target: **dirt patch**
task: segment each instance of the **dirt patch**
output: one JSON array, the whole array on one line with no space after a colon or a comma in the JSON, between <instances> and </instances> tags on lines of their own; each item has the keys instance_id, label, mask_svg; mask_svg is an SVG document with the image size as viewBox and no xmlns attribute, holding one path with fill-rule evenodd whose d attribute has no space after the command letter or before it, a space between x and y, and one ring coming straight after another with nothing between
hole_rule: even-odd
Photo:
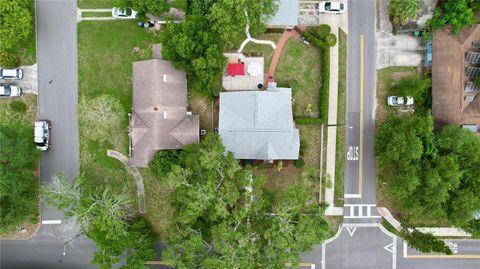
<instances>
[{"instance_id":1,"label":"dirt patch","mask_svg":"<svg viewBox=\"0 0 480 269\"><path fill-rule=\"evenodd\" d=\"M28 222L23 222L20 226L19 224L19 229L13 232L1 234L0 237L2 239L18 239L20 240L29 238L36 234L39 229L41 225L39 224L40 219L38 219L36 224L32 224Z\"/></svg>"},{"instance_id":2,"label":"dirt patch","mask_svg":"<svg viewBox=\"0 0 480 269\"><path fill-rule=\"evenodd\" d=\"M391 79L392 83L396 82L405 77L407 77L415 75L415 72L411 71L404 71L402 72L395 72L391 74Z\"/></svg>"},{"instance_id":3,"label":"dirt patch","mask_svg":"<svg viewBox=\"0 0 480 269\"><path fill-rule=\"evenodd\" d=\"M206 132L214 132L216 127L218 126L218 120L219 106L217 100L212 100L204 97L198 96L194 96L189 99L189 109L193 115L199 115L200 121L200 130L206 130Z\"/></svg>"}]
</instances>

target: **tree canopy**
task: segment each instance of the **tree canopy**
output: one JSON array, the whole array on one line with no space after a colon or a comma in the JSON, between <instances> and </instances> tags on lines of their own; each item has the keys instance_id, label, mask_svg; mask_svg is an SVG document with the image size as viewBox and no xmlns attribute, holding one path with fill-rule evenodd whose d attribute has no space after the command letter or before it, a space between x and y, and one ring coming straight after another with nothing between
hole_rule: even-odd
<instances>
[{"instance_id":1,"label":"tree canopy","mask_svg":"<svg viewBox=\"0 0 480 269\"><path fill-rule=\"evenodd\" d=\"M7 231L13 229L15 225L19 225L23 221L28 219L35 223L38 214L37 193L38 195L37 185L38 179L34 174L38 167L39 153L35 148L33 141L33 127L19 121L8 125L0 124L0 161L1 165L0 174L0 231Z\"/></svg>"},{"instance_id":2,"label":"tree canopy","mask_svg":"<svg viewBox=\"0 0 480 269\"><path fill-rule=\"evenodd\" d=\"M161 16L164 12L168 11L169 8L166 0L131 0L132 8L138 12L143 14L150 13L156 16Z\"/></svg>"},{"instance_id":3,"label":"tree canopy","mask_svg":"<svg viewBox=\"0 0 480 269\"><path fill-rule=\"evenodd\" d=\"M171 267L184 268L283 268L286 262L297 264L300 260L300 253L307 250L314 244L321 243L328 235L329 227L322 217L322 212L312 200L313 196L300 185L291 186L278 195L264 190L264 178L254 176L250 171L242 169L231 153L224 155L224 148L219 137L215 135L210 135L199 144L187 145L181 153L181 165L174 165L166 180L173 189L171 200L175 212L167 240L168 247L163 257Z\"/></svg>"},{"instance_id":4,"label":"tree canopy","mask_svg":"<svg viewBox=\"0 0 480 269\"><path fill-rule=\"evenodd\" d=\"M32 16L28 8L28 1L22 0L17 1L0 1L0 51L9 50L13 48L21 41L27 38L32 32Z\"/></svg>"},{"instance_id":5,"label":"tree canopy","mask_svg":"<svg viewBox=\"0 0 480 269\"><path fill-rule=\"evenodd\" d=\"M175 67L186 70L188 75L190 88L197 93L210 97L217 96L221 89L220 81L222 73L226 65L226 60L223 53L226 48L231 48L238 45L245 37L246 18L243 10L247 10L251 33L255 35L265 30L265 22L276 10L276 0L243 0L239 1L229 0L214 0L208 1L194 0L189 4L188 16L184 22L177 24L168 24L165 34L162 39L162 53L165 58L173 61Z\"/></svg>"},{"instance_id":6,"label":"tree canopy","mask_svg":"<svg viewBox=\"0 0 480 269\"><path fill-rule=\"evenodd\" d=\"M430 89L431 83L431 79L427 78L421 78L418 76L411 76L402 78L395 84L391 88L391 92L396 95L405 96L413 96L415 103L415 113L426 113L432 110L431 102L431 94Z\"/></svg>"},{"instance_id":7,"label":"tree canopy","mask_svg":"<svg viewBox=\"0 0 480 269\"><path fill-rule=\"evenodd\" d=\"M379 166L382 170L389 187L389 194L395 200L399 210L407 221L414 218L418 220L426 216L448 220L458 227L467 227L473 218L473 214L480 209L480 146L480 139L468 130L454 126L446 126L439 132L434 132L431 114L420 116L401 117L394 115L389 116L380 126L375 138L375 152Z\"/></svg>"},{"instance_id":8,"label":"tree canopy","mask_svg":"<svg viewBox=\"0 0 480 269\"><path fill-rule=\"evenodd\" d=\"M90 186L85 179L81 176L69 183L64 176L60 175L53 182L42 189L42 198L51 206L63 211L66 217L72 218L80 225L83 232L89 237L94 240L99 249L95 253L91 263L97 264L102 268L111 268L113 264L119 262L122 254L128 253L127 262L122 268L146 268L143 262L154 257L154 244L156 240L147 223L142 219L133 218L132 200L127 189L116 189L108 185Z\"/></svg>"},{"instance_id":9,"label":"tree canopy","mask_svg":"<svg viewBox=\"0 0 480 269\"><path fill-rule=\"evenodd\" d=\"M391 17L393 24L405 24L411 19L416 19L417 15L420 5L420 0L391 0L389 4L389 14Z\"/></svg>"},{"instance_id":10,"label":"tree canopy","mask_svg":"<svg viewBox=\"0 0 480 269\"><path fill-rule=\"evenodd\" d=\"M455 1L440 1L436 9L434 10L432 19L427 22L427 29L433 32L434 31L442 28L448 24L451 28L451 32L455 34L459 33L462 29L472 25L475 23L475 12L480 11L480 4L478 4L478 0L457 0Z\"/></svg>"}]
</instances>

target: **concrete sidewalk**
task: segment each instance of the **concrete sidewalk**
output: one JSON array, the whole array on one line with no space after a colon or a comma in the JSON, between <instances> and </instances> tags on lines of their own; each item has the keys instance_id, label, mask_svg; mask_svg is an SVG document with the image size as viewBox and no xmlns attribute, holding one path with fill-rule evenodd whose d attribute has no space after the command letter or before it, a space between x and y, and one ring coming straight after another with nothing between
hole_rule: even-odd
<instances>
[{"instance_id":1,"label":"concrete sidewalk","mask_svg":"<svg viewBox=\"0 0 480 269\"><path fill-rule=\"evenodd\" d=\"M452 227L443 227L439 228L431 227L418 227L417 230L424 233L430 233L436 236L451 237L470 237L471 235L463 230L458 228ZM402 228L401 223L393 217L388 208L382 207L377 207L379 214L391 225L399 232Z\"/></svg>"},{"instance_id":2,"label":"concrete sidewalk","mask_svg":"<svg viewBox=\"0 0 480 269\"><path fill-rule=\"evenodd\" d=\"M332 33L337 37L337 42L335 46L330 48L330 67L329 90L328 115L328 124L337 124L337 104L338 100L339 62L339 50L338 39L339 27L346 33L348 29L347 16L348 15L344 14L339 16L322 16L319 24L326 24L330 25ZM329 175L331 182L331 188L325 188L325 196L324 201L329 204L329 205L325 212L326 215L343 215L343 208L334 206L335 167L336 159L336 139L337 127L331 126L327 128L327 144L326 167L326 174Z\"/></svg>"}]
</instances>

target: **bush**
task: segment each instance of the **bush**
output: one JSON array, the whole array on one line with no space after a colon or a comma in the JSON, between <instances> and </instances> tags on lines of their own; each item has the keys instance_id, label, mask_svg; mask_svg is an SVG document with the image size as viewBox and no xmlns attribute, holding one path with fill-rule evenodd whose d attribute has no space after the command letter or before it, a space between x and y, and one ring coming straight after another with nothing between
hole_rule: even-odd
<instances>
[{"instance_id":1,"label":"bush","mask_svg":"<svg viewBox=\"0 0 480 269\"><path fill-rule=\"evenodd\" d=\"M24 102L20 101L14 101L9 104L9 105L12 110L19 113L25 113L27 109L27 105Z\"/></svg>"},{"instance_id":2,"label":"bush","mask_svg":"<svg viewBox=\"0 0 480 269\"><path fill-rule=\"evenodd\" d=\"M327 121L328 113L328 105L329 83L329 79L330 73L329 75L330 67L330 51L329 49L325 49L323 50L322 51L322 58L321 65L322 63L321 72L321 81L322 85L320 94L319 103L318 107L319 107L320 118L321 122L325 122Z\"/></svg>"},{"instance_id":3,"label":"bush","mask_svg":"<svg viewBox=\"0 0 480 269\"><path fill-rule=\"evenodd\" d=\"M19 60L16 54L13 53L8 51L4 51L0 52L0 66L6 68L14 68L19 66Z\"/></svg>"},{"instance_id":4,"label":"bush","mask_svg":"<svg viewBox=\"0 0 480 269\"><path fill-rule=\"evenodd\" d=\"M336 42L337 44L337 39L335 35L331 33L329 34L325 37L325 42L327 46L331 47L335 46Z\"/></svg>"},{"instance_id":5,"label":"bush","mask_svg":"<svg viewBox=\"0 0 480 269\"><path fill-rule=\"evenodd\" d=\"M307 30L309 32L319 39L323 39L327 37L327 35L331 33L331 28L330 26L326 24L323 24L316 27L312 27Z\"/></svg>"},{"instance_id":6,"label":"bush","mask_svg":"<svg viewBox=\"0 0 480 269\"><path fill-rule=\"evenodd\" d=\"M300 147L299 151L300 157L303 157L306 152L308 147L307 146L307 145L304 140L300 140Z\"/></svg>"},{"instance_id":7,"label":"bush","mask_svg":"<svg viewBox=\"0 0 480 269\"><path fill-rule=\"evenodd\" d=\"M151 173L158 177L165 177L172 169L172 165L174 164L178 164L179 162L179 151L177 150L160 150L154 157L150 162L149 165L149 169Z\"/></svg>"},{"instance_id":8,"label":"bush","mask_svg":"<svg viewBox=\"0 0 480 269\"><path fill-rule=\"evenodd\" d=\"M301 117L296 117L295 120L295 124L313 125L317 125L322 124L322 120L319 118Z\"/></svg>"},{"instance_id":9,"label":"bush","mask_svg":"<svg viewBox=\"0 0 480 269\"><path fill-rule=\"evenodd\" d=\"M303 168L305 164L305 161L301 158L297 159L299 160L294 160L294 166L297 168Z\"/></svg>"}]
</instances>

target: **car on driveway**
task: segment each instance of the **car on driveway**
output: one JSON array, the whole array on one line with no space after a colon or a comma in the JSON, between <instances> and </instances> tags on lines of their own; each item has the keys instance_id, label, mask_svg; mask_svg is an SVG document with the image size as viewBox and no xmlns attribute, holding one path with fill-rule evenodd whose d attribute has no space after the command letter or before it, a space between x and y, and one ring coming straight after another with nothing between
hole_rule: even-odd
<instances>
[{"instance_id":1,"label":"car on driveway","mask_svg":"<svg viewBox=\"0 0 480 269\"><path fill-rule=\"evenodd\" d=\"M413 97L409 96L405 97L393 96L389 96L387 99L387 104L390 106L397 106L412 105L414 104L414 100Z\"/></svg>"},{"instance_id":2,"label":"car on driveway","mask_svg":"<svg viewBox=\"0 0 480 269\"><path fill-rule=\"evenodd\" d=\"M112 9L112 17L119 19L135 19L138 13L131 8L125 8L115 7L113 8Z\"/></svg>"},{"instance_id":3,"label":"car on driveway","mask_svg":"<svg viewBox=\"0 0 480 269\"><path fill-rule=\"evenodd\" d=\"M0 85L0 97L6 98L19 97L22 93L22 91L20 87L13 85Z\"/></svg>"},{"instance_id":4,"label":"car on driveway","mask_svg":"<svg viewBox=\"0 0 480 269\"><path fill-rule=\"evenodd\" d=\"M344 13L345 9L345 4L341 2L331 1L323 1L319 3L316 6L319 13L334 14L340 14Z\"/></svg>"},{"instance_id":5,"label":"car on driveway","mask_svg":"<svg viewBox=\"0 0 480 269\"><path fill-rule=\"evenodd\" d=\"M0 79L11 80L19 80L23 78L23 71L21 68L9 69L4 68L0 68Z\"/></svg>"},{"instance_id":6,"label":"car on driveway","mask_svg":"<svg viewBox=\"0 0 480 269\"><path fill-rule=\"evenodd\" d=\"M50 135L51 125L49 121L45 120L39 120L34 122L34 142L36 146L37 150L44 151L48 150L51 146L50 141Z\"/></svg>"}]
</instances>

